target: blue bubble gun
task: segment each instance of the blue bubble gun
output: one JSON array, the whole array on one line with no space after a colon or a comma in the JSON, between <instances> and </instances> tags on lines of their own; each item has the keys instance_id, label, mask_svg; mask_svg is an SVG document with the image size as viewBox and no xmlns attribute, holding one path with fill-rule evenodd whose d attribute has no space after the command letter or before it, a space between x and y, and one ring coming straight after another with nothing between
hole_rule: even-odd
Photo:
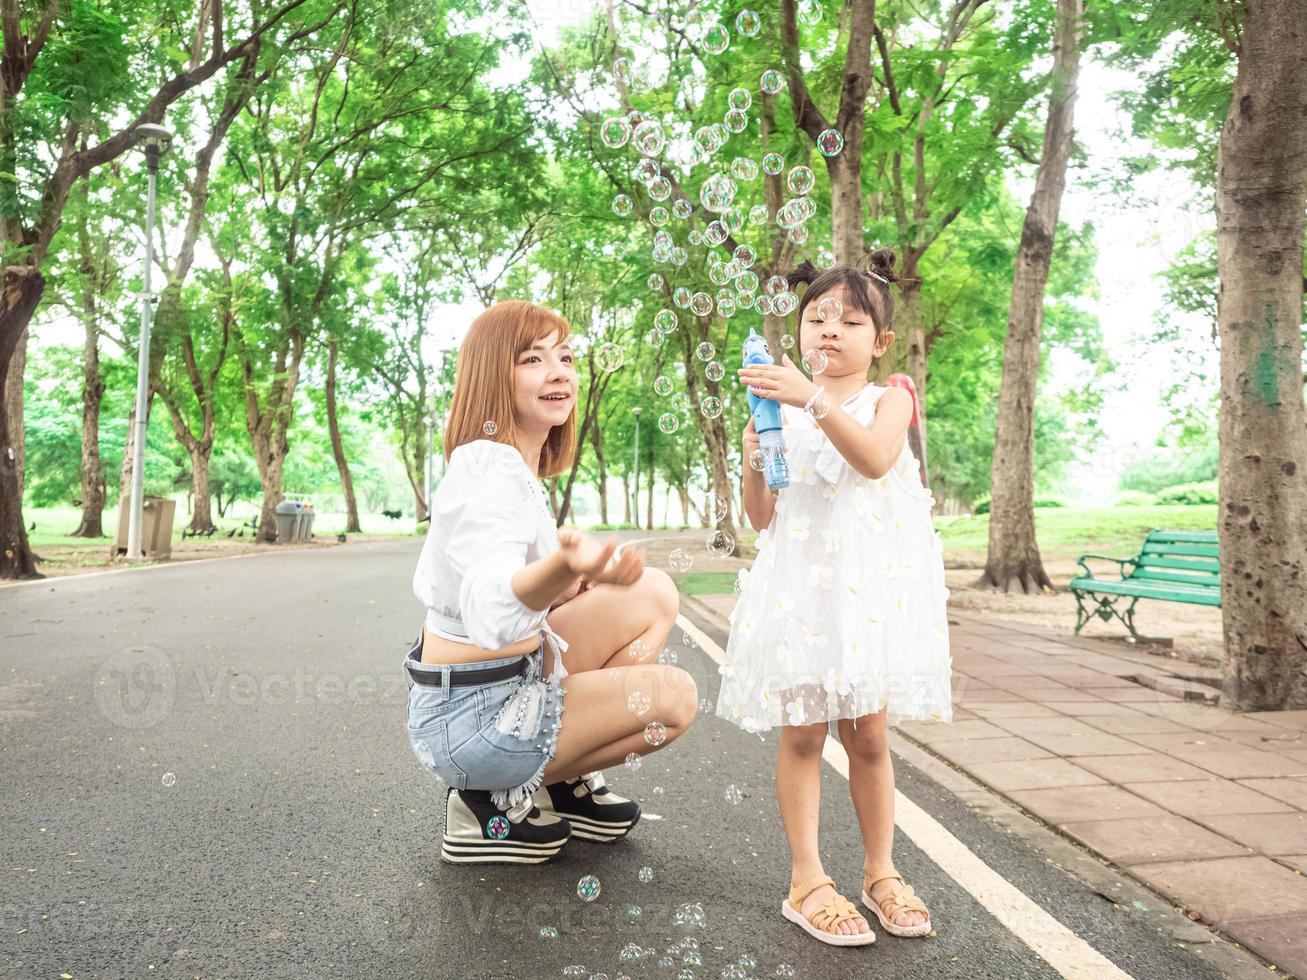
<instances>
[{"instance_id":1,"label":"blue bubble gun","mask_svg":"<svg viewBox=\"0 0 1307 980\"><path fill-rule=\"evenodd\" d=\"M780 403L773 399L762 398L749 391L747 395L755 429L759 437L764 463L763 470L769 490L779 490L789 485L788 466L785 455ZM752 328L743 345L743 366L754 364L774 364L765 339Z\"/></svg>"}]
</instances>

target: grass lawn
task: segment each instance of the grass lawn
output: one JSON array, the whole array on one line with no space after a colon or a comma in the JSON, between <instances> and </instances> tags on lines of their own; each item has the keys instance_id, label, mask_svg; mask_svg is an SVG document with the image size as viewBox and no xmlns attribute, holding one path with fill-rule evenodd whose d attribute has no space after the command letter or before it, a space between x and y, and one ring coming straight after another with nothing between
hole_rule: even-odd
<instances>
[{"instance_id":1,"label":"grass lawn","mask_svg":"<svg viewBox=\"0 0 1307 980\"><path fill-rule=\"evenodd\" d=\"M1076 558L1087 551L1128 558L1137 554L1146 532L1155 528L1173 530L1215 530L1217 526L1217 505L1152 505L1132 507L1085 507L1039 508L1035 511L1036 534L1041 553L1046 557ZM940 533L946 558L984 556L988 546L989 514L973 517L937 516L936 526Z\"/></svg>"}]
</instances>

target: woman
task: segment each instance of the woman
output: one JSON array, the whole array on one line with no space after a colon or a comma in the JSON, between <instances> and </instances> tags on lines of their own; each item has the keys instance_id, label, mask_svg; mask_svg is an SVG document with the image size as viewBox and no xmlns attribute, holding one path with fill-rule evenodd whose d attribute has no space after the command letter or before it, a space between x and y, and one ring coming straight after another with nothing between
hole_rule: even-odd
<instances>
[{"instance_id":1,"label":"woman","mask_svg":"<svg viewBox=\"0 0 1307 980\"><path fill-rule=\"evenodd\" d=\"M576 378L567 322L553 311L523 301L494 304L475 319L459 351L454 396L445 432L446 472L433 496L430 527L412 584L427 610L422 637L408 654L410 742L422 763L449 783L442 859L454 863L540 863L555 856L572 835L608 843L626 835L639 819L639 807L606 788L600 770L633 754L644 754L674 742L694 720L698 689L686 671L652 662L675 621L680 599L668 575L643 566L643 551L628 549L615 558L616 539L603 544L573 528L558 529L540 480L570 469L575 451Z\"/></svg>"}]
</instances>

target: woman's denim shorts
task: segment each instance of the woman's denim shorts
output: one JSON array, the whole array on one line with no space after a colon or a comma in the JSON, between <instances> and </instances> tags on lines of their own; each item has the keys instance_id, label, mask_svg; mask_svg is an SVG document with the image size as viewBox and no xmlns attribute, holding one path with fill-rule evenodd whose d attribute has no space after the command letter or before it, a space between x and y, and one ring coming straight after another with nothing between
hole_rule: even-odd
<instances>
[{"instance_id":1,"label":"woman's denim shorts","mask_svg":"<svg viewBox=\"0 0 1307 980\"><path fill-rule=\"evenodd\" d=\"M421 663L421 637L403 662L408 684L408 737L419 762L457 790L489 790L495 803L505 809L532 795L542 782L545 768L555 755L565 695L556 674L545 680L541 675L545 638L538 649L527 656L529 666L523 674L501 681L484 684L450 685L449 678L460 671L513 664L519 656L465 664L443 665ZM436 686L414 682L409 669L432 678Z\"/></svg>"}]
</instances>

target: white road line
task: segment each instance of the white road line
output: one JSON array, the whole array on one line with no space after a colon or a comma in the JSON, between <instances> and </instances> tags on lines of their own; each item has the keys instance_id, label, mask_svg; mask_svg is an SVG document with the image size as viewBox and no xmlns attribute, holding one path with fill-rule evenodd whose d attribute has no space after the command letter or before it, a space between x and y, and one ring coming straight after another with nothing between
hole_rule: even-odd
<instances>
[{"instance_id":1,"label":"white road line","mask_svg":"<svg viewBox=\"0 0 1307 980\"><path fill-rule=\"evenodd\" d=\"M971 895L997 920L1064 977L1092 977L1096 980L1131 980L1127 974L986 864L940 823L896 789L895 794L896 824L915 845ZM707 634L682 614L676 622L719 665L725 653ZM823 750L823 759L844 778L848 780L848 758L838 740L828 739Z\"/></svg>"}]
</instances>

